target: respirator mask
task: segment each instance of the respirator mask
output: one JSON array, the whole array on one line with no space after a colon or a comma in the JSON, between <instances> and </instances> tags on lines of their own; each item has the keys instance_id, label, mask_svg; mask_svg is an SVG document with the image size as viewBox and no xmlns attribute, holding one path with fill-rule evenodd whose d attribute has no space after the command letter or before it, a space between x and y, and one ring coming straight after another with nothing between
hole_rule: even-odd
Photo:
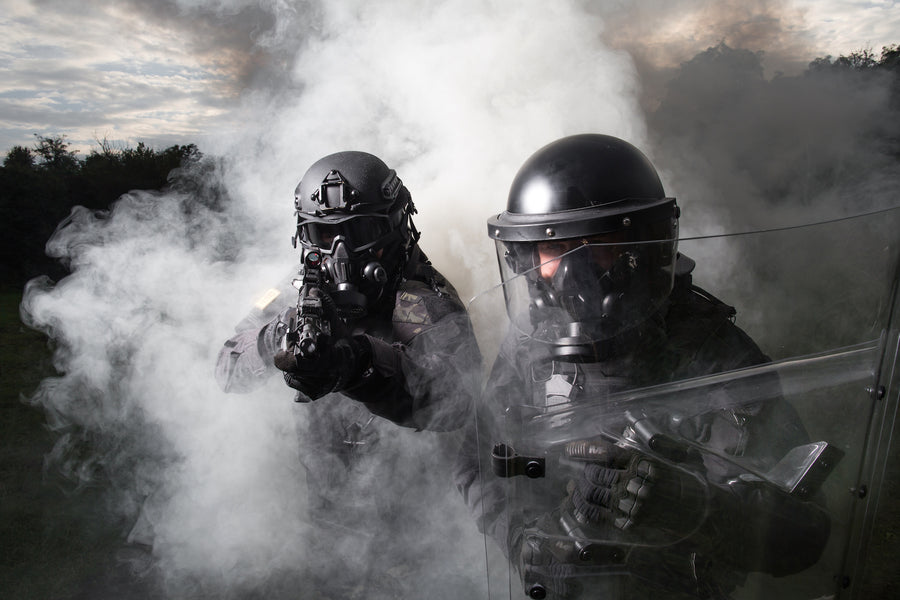
<instances>
[{"instance_id":1,"label":"respirator mask","mask_svg":"<svg viewBox=\"0 0 900 600\"><path fill-rule=\"evenodd\" d=\"M577 241L565 240L565 250L543 252L543 242L498 243L498 252L502 250L501 268L508 313L517 328L530 336L560 348L561 353L579 354L577 347L590 348L598 343L625 335L635 330L661 307L672 288L674 240L639 242L592 243L585 238Z\"/></svg>"},{"instance_id":2,"label":"respirator mask","mask_svg":"<svg viewBox=\"0 0 900 600\"><path fill-rule=\"evenodd\" d=\"M415 211L410 195L393 169L389 169L381 159L368 153L356 151L345 151L329 155L317 161L307 170L295 191L297 227L293 242L302 247L305 254L314 250L321 253L320 273L322 290L332 300L338 316L347 319L356 319L372 313L393 289L399 278L411 247L418 239L410 218Z\"/></svg>"},{"instance_id":3,"label":"respirator mask","mask_svg":"<svg viewBox=\"0 0 900 600\"><path fill-rule=\"evenodd\" d=\"M300 242L306 252L316 248L323 255L321 266L325 290L333 300L338 315L343 318L355 319L366 315L373 305L383 297L389 278L389 266L384 262L391 257L390 247L395 239L399 239L399 234L393 229L387 216L361 216L352 217L332 223L306 222L298 228Z\"/></svg>"}]
</instances>

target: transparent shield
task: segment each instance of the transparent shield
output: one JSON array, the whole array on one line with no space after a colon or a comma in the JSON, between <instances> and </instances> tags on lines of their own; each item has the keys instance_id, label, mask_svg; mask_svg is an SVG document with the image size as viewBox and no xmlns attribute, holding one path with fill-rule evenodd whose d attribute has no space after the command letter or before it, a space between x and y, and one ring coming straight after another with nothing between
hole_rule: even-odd
<instances>
[{"instance_id":1,"label":"transparent shield","mask_svg":"<svg viewBox=\"0 0 900 600\"><path fill-rule=\"evenodd\" d=\"M900 209L872 215L783 230L680 240L675 288L696 301L670 301L628 335L612 339L589 335L592 326L557 312L549 326L532 317L519 319L515 310L534 284L525 273L475 298L469 307L490 369L478 417L478 446L491 598L821 598L859 595L859 577L890 442L897 402L895 297Z\"/></svg>"}]
</instances>

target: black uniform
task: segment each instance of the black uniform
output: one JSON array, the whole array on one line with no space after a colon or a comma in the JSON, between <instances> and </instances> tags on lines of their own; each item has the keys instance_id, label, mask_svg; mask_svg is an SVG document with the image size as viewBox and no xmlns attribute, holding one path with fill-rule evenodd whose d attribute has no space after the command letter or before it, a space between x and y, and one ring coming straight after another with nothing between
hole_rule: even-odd
<instances>
[{"instance_id":1,"label":"black uniform","mask_svg":"<svg viewBox=\"0 0 900 600\"><path fill-rule=\"evenodd\" d=\"M462 426L469 413L480 372L480 355L468 316L455 289L427 260L416 246L395 293L380 304L364 318L351 322L353 336L364 336L371 350L371 367L350 383L346 389L323 400L329 403L335 402L334 396L343 396L363 404L370 413L406 427L439 431L451 431ZM296 291L289 285L283 285L276 298L262 310L256 310L238 326L238 333L227 341L220 353L216 369L216 377L223 389L229 392L247 392L259 387L268 377L278 372L273 363L274 348L269 347L261 338L266 324L296 301Z\"/></svg>"},{"instance_id":2,"label":"black uniform","mask_svg":"<svg viewBox=\"0 0 900 600\"><path fill-rule=\"evenodd\" d=\"M666 305L636 331L610 341L598 363L559 363L548 354L548 346L511 331L501 347L490 376L479 421L478 443L474 426L469 432L456 469L457 486L483 531L493 538L524 577L526 588L535 572L545 586L550 581L551 597L617 598L724 597L751 570L780 575L796 572L815 563L829 534L826 514L812 503L801 503L758 487L752 489L733 484L738 473L731 462L706 454L694 470L703 474L709 490L679 480L678 473L662 471L649 495L665 505L632 526L596 525L593 533L632 548L626 556L616 556L609 561L628 575L591 581L579 576L579 565L563 564L549 552L523 552L523 528L532 527L551 536L567 536L559 527L561 511L592 511L580 493L597 491L583 480L557 479L549 472L541 480L519 482L516 514L510 514L505 480L492 474L489 464L479 464L477 442L482 456L490 455L490 445L504 440L491 416L510 414L511 407L528 397L536 413L585 400L594 402L616 392L750 366L769 361L752 340L732 322L736 311L691 284L690 275L682 272ZM678 437L711 447L764 471L776 463L790 448L809 441L794 409L782 400L742 405L730 403L726 389L704 414L682 418L673 413L670 423ZM704 497L696 504L710 507L709 515L690 514L693 493ZM659 531L669 532L672 542L663 544L653 537ZM679 534L673 521L689 522ZM692 526L704 523L696 532Z\"/></svg>"},{"instance_id":3,"label":"black uniform","mask_svg":"<svg viewBox=\"0 0 900 600\"><path fill-rule=\"evenodd\" d=\"M318 597L367 598L416 597L417 577L427 577L432 548L422 533L438 517L434 512L449 488L446 462L458 445L459 428L468 420L481 377L480 353L467 314L454 288L415 247L395 292L363 318L352 322L354 337L364 336L371 351L371 365L345 389L295 406L295 422L299 443L299 459L305 470L308 492L309 540L316 563L297 566L309 572L306 591ZM265 310L255 310L221 351L215 373L224 390L238 392L253 390L271 376L284 374L273 366L273 349L261 339L268 321L296 301L296 291L288 285ZM396 431L400 424L408 433Z\"/></svg>"}]
</instances>

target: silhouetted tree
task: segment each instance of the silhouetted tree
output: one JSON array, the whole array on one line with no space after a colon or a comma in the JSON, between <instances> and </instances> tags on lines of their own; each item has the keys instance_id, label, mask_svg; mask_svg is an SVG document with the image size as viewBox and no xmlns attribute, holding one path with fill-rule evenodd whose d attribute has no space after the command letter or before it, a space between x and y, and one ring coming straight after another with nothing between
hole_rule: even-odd
<instances>
[{"instance_id":1,"label":"silhouetted tree","mask_svg":"<svg viewBox=\"0 0 900 600\"><path fill-rule=\"evenodd\" d=\"M78 150L70 151L64 136L45 137L34 134L38 141L34 151L38 157L38 166L44 170L58 175L77 171L79 166L76 156Z\"/></svg>"},{"instance_id":2,"label":"silhouetted tree","mask_svg":"<svg viewBox=\"0 0 900 600\"><path fill-rule=\"evenodd\" d=\"M22 170L30 170L34 169L35 165L34 155L30 148L17 145L10 150L4 160L3 165L5 168Z\"/></svg>"},{"instance_id":3,"label":"silhouetted tree","mask_svg":"<svg viewBox=\"0 0 900 600\"><path fill-rule=\"evenodd\" d=\"M881 57L879 64L880 67L888 70L897 71L900 67L900 47L896 44L893 45L882 47Z\"/></svg>"},{"instance_id":4,"label":"silhouetted tree","mask_svg":"<svg viewBox=\"0 0 900 600\"><path fill-rule=\"evenodd\" d=\"M58 277L64 274L60 266L45 255L44 246L59 223L67 217L73 207L78 205L97 210L106 209L123 194L135 189L158 190L169 184L169 174L187 161L197 161L202 156L195 145L175 145L159 152L140 142L136 148L113 149L104 139L98 150L93 150L81 161L63 136L36 136L35 148L15 146L7 154L0 169L0 284L19 286L32 277L42 274Z\"/></svg>"},{"instance_id":5,"label":"silhouetted tree","mask_svg":"<svg viewBox=\"0 0 900 600\"><path fill-rule=\"evenodd\" d=\"M817 58L810 62L808 72L812 73L830 70L858 71L871 70L896 70L900 61L900 51L897 44L882 47L879 59L871 48L854 51L847 55L841 55L834 60L830 55Z\"/></svg>"}]
</instances>

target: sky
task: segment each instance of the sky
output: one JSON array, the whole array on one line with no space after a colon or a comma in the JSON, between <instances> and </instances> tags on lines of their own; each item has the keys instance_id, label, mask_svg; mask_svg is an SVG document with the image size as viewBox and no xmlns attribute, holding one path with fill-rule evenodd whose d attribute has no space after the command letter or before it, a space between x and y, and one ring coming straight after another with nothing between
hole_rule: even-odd
<instances>
[{"instance_id":1,"label":"sky","mask_svg":"<svg viewBox=\"0 0 900 600\"><path fill-rule=\"evenodd\" d=\"M315 3L280 0L154 0L149 2L94 0L74 3L57 0L1 0L0 11L0 151L34 143L34 135L62 135L84 155L104 140L115 146L132 146L141 141L155 148L191 142L212 146L208 139L241 126L239 106L248 97L290 85L292 65L296 64L308 43L308 25L315 20ZM836 56L865 48L876 50L898 41L900 6L889 0L796 0L784 2L723 2L687 0L665 3L641 0L606 3L599 10L608 25L603 34L610 46L623 48L650 68L663 71L722 41L734 47L765 51L767 71L792 73L820 55Z\"/></svg>"}]
</instances>

